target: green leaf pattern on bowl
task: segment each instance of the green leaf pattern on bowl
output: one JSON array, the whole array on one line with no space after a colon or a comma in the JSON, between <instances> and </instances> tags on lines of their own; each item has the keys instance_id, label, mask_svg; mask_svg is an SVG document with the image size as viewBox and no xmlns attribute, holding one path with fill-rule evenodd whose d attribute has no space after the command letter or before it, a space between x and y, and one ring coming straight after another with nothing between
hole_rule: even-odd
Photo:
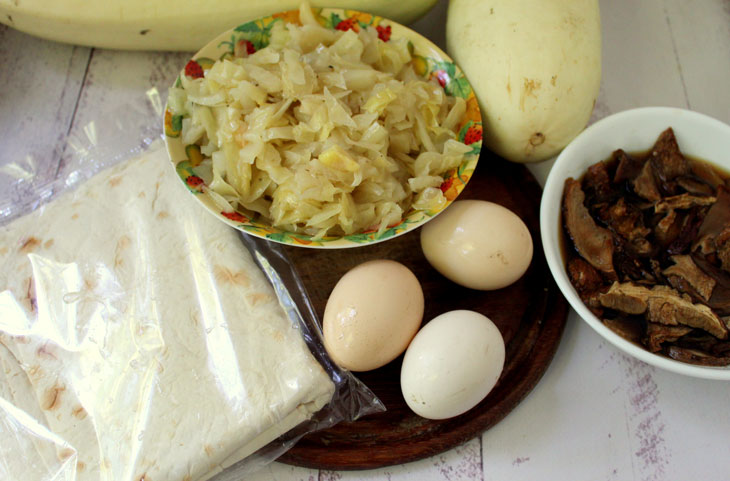
<instances>
[{"instance_id":1,"label":"green leaf pattern on bowl","mask_svg":"<svg viewBox=\"0 0 730 481\"><path fill-rule=\"evenodd\" d=\"M466 78L453 62L439 58L440 52L430 55L421 55L413 48L414 67L417 74L427 79L435 78L448 96L460 97L467 101L466 114L459 126L458 139L464 143L470 128L479 130L478 140L469 144L472 148L459 168L444 175L444 181L441 187L449 203L455 199L473 174L481 148L481 117L474 93ZM245 216L247 222L236 222L229 217L225 219L229 224L251 234L285 244L318 247L333 243L339 246L366 244L396 236L420 224L441 211L420 211L410 209L399 224L389 227L379 235L377 230L339 237L335 236L315 239L308 235L283 231ZM229 40L220 40L217 46L218 58L229 58L234 55L237 43L244 41L250 42L256 51L269 45L272 30L277 22L300 23L298 11L290 11L239 25L231 31ZM378 28L384 20L377 16L351 10L331 9L313 9L313 13L318 22L326 28L345 30L349 28ZM203 194L207 188L206 184L192 185L202 177L197 174L189 159L177 160L176 172L192 193ZM166 108L165 134L167 138L175 138L168 141L168 150L171 142L178 142L183 116L174 115ZM196 57L197 61L205 71L212 65L213 60L208 57ZM210 46L202 51L210 55ZM209 209L212 203L204 200ZM175 85L180 86L179 76ZM182 151L189 146L180 146ZM201 201L206 196L200 196Z\"/></svg>"}]
</instances>

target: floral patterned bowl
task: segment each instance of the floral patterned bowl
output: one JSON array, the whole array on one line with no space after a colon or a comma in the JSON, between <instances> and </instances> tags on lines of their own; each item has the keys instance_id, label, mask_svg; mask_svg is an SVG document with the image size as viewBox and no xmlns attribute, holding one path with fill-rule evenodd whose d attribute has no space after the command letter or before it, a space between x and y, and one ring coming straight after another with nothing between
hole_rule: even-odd
<instances>
[{"instance_id":1,"label":"floral patterned bowl","mask_svg":"<svg viewBox=\"0 0 730 481\"><path fill-rule=\"evenodd\" d=\"M312 13L324 27L338 30L375 28L381 40L404 37L408 39L413 47L414 66L417 73L427 79L435 78L448 96L458 96L466 99L467 111L459 123L458 140L472 147L459 167L445 174L441 188L448 202L438 211L427 211L411 208L396 225L391 225L381 234L375 229L348 235L317 238L304 234L290 232L275 228L265 221L244 212L222 212L210 194L200 166L201 156L199 146L183 144L180 136L183 116L175 115L166 107L164 117L164 129L167 151L177 174L194 196L212 213L222 221L246 233L280 243L315 248L339 248L354 247L386 240L417 228L445 209L460 194L474 171L481 149L482 123L477 100L470 85L461 71L446 54L426 38L395 22L373 15L356 11L331 8L315 8ZM249 53L268 46L270 30L275 22L299 23L299 11L295 10L272 15L243 24L220 35L195 54L185 68L185 74L194 71L201 74L218 59L233 55L238 49L245 48ZM178 77L176 87L181 83Z\"/></svg>"}]
</instances>

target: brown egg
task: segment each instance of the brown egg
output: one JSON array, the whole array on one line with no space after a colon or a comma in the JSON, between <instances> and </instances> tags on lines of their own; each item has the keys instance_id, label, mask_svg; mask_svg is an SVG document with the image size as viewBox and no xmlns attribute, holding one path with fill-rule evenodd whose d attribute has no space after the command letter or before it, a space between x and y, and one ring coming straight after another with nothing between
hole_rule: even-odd
<instances>
[{"instance_id":1,"label":"brown egg","mask_svg":"<svg viewBox=\"0 0 730 481\"><path fill-rule=\"evenodd\" d=\"M389 260L376 260L361 264L350 270L338 281L327 302L323 322L324 344L331 358L341 367L354 371L367 371L383 366L404 352L420 326L424 310L424 298L421 286L413 273L402 264Z\"/></svg>"},{"instance_id":2,"label":"brown egg","mask_svg":"<svg viewBox=\"0 0 730 481\"><path fill-rule=\"evenodd\" d=\"M526 225L518 216L508 209L495 203L479 200L464 200L455 202L437 217L425 225L421 231L421 244L423 252L430 264L443 275L459 285L478 290L493 290L503 288L517 281L526 271L531 263L533 252L532 238Z\"/></svg>"}]
</instances>

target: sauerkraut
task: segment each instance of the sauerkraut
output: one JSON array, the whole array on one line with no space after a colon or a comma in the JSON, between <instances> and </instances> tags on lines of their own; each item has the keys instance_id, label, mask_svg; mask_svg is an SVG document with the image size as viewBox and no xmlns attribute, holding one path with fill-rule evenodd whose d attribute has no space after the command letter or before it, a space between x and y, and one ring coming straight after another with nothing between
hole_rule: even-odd
<instances>
[{"instance_id":1,"label":"sauerkraut","mask_svg":"<svg viewBox=\"0 0 730 481\"><path fill-rule=\"evenodd\" d=\"M279 229L315 236L347 235L368 230L384 231L389 225L398 223L411 207L422 210L439 210L447 201L440 189L444 174L459 166L471 148L458 141L456 131L465 110L465 99L447 96L437 81L420 78L413 69L411 46L405 37L381 41L375 28L341 31L321 27L307 7L300 9L301 26L280 21L273 23L268 46L254 52L236 49L236 54L217 61L201 75L180 74L180 86L170 89L168 107L183 118L181 138L184 145L197 144L212 172L209 192L224 211L238 211L257 214Z\"/></svg>"}]
</instances>

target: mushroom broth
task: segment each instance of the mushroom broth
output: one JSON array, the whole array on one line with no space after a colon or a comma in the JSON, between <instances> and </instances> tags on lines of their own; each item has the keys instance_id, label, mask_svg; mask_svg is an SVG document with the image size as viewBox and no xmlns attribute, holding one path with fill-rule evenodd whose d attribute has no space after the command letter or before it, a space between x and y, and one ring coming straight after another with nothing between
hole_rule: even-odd
<instances>
[{"instance_id":1,"label":"mushroom broth","mask_svg":"<svg viewBox=\"0 0 730 481\"><path fill-rule=\"evenodd\" d=\"M629 154L619 148L606 160L592 165L580 180L567 179L563 195L562 214L566 266L571 282L587 307L610 328L625 338L655 353L693 364L730 366L730 174L704 161L687 157L681 153L673 132L670 127L661 134L648 153Z\"/></svg>"}]
</instances>

